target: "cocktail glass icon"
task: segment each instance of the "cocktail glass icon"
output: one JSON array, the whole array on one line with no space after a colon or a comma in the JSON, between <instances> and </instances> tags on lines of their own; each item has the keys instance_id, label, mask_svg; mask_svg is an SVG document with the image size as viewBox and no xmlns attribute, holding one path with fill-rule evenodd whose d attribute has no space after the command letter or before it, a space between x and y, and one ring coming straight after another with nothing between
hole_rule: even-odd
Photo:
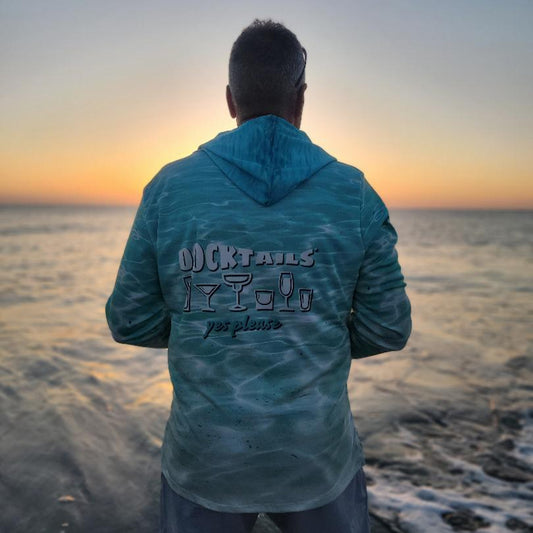
<instances>
[{"instance_id":1,"label":"cocktail glass icon","mask_svg":"<svg viewBox=\"0 0 533 533\"><path fill-rule=\"evenodd\" d=\"M253 277L251 273L238 274L228 273L223 275L223 280L226 285L230 286L235 293L236 297L236 301L234 305L229 308L230 311L243 311L248 308L240 303L240 295L244 287L245 286L251 283Z\"/></svg>"},{"instance_id":2,"label":"cocktail glass icon","mask_svg":"<svg viewBox=\"0 0 533 533\"><path fill-rule=\"evenodd\" d=\"M217 311L210 306L210 301L213 294L217 291L221 284L199 283L200 284L194 284L194 287L206 297L206 306L201 310L204 312L214 312Z\"/></svg>"},{"instance_id":3,"label":"cocktail glass icon","mask_svg":"<svg viewBox=\"0 0 533 533\"><path fill-rule=\"evenodd\" d=\"M192 281L191 283L192 276L184 276L183 279L186 289L186 296L184 308L183 310L186 312L189 312L191 308L191 298L192 286L191 288Z\"/></svg>"},{"instance_id":4,"label":"cocktail glass icon","mask_svg":"<svg viewBox=\"0 0 533 533\"><path fill-rule=\"evenodd\" d=\"M285 298L285 306L278 311L285 312L294 312L294 309L290 308L289 304L289 300L293 293L294 289L294 278L292 272L281 272L279 279L279 291L281 295Z\"/></svg>"},{"instance_id":5,"label":"cocktail glass icon","mask_svg":"<svg viewBox=\"0 0 533 533\"><path fill-rule=\"evenodd\" d=\"M274 310L274 290L267 290L259 289L255 290L256 308L258 310Z\"/></svg>"},{"instance_id":6,"label":"cocktail glass icon","mask_svg":"<svg viewBox=\"0 0 533 533\"><path fill-rule=\"evenodd\" d=\"M312 301L313 297L313 289L300 288L298 292L299 292L299 296L300 310L303 312L307 312L311 310Z\"/></svg>"}]
</instances>

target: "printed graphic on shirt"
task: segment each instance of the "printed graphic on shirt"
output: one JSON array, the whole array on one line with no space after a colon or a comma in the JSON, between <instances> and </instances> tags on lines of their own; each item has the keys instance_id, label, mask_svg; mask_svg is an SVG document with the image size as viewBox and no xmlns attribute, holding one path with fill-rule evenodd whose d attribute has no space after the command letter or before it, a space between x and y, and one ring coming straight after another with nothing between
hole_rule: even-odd
<instances>
[{"instance_id":1,"label":"printed graphic on shirt","mask_svg":"<svg viewBox=\"0 0 533 533\"><path fill-rule=\"evenodd\" d=\"M195 272L194 281L192 274L184 274L185 293L184 312L199 311L212 314L222 310L237 313L247 311L252 308L261 313L306 313L312 310L314 288L297 286L297 273L285 269L280 272L278 268L273 272L271 286L257 286L254 282L254 273L242 271L251 267L287 267L311 269L316 265L314 255L318 249L308 249L300 253L274 251L259 251L218 243L211 243L204 247L197 242L192 248L182 248L179 252L179 263L181 272ZM246 315L245 319L227 320L207 320L204 340L213 333L227 332L234 338L238 332L280 329L283 324L279 319L255 318ZM234 298L232 305L221 307L217 302L217 293L229 290L233 292ZM204 283L201 275L204 271L207 275ZM213 274L219 272L220 277L215 280ZM262 275L261 285L265 285L265 279Z\"/></svg>"},{"instance_id":2,"label":"printed graphic on shirt","mask_svg":"<svg viewBox=\"0 0 533 533\"><path fill-rule=\"evenodd\" d=\"M206 267L211 271L232 269L238 266L245 267L271 265L278 265L298 266L310 268L314 266L315 262L313 255L319 250L313 249L308 249L299 254L283 252L255 251L251 249L235 247L220 243L210 243L205 248L197 242L191 250L183 247L179 252L179 263L181 271L201 272Z\"/></svg>"},{"instance_id":3,"label":"printed graphic on shirt","mask_svg":"<svg viewBox=\"0 0 533 533\"><path fill-rule=\"evenodd\" d=\"M252 319L248 314L243 320L224 321L208 320L206 328L203 337L205 339L213 332L229 332L233 338L236 337L238 332L269 330L275 330L281 328L283 324L279 320L275 319L264 320L258 319Z\"/></svg>"}]
</instances>

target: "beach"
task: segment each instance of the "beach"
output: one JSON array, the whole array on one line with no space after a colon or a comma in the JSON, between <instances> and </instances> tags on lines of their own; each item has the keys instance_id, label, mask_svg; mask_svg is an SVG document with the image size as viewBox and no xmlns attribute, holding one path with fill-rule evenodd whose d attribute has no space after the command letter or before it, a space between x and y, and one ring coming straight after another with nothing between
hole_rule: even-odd
<instances>
[{"instance_id":1,"label":"beach","mask_svg":"<svg viewBox=\"0 0 533 533\"><path fill-rule=\"evenodd\" d=\"M413 333L405 350L353 361L348 387L353 415L365 450L369 500L375 533L439 533L480 530L492 533L533 531L533 334L533 211L487 211L391 210L391 220L399 235L398 251L413 308ZM2 252L0 362L0 532L155 532L159 513L160 445L172 395L164 351L115 344L107 329L103 307L114 282L123 248L136 210L132 208L53 206L0 206L0 247ZM253 533L277 530L262 516Z\"/></svg>"}]
</instances>

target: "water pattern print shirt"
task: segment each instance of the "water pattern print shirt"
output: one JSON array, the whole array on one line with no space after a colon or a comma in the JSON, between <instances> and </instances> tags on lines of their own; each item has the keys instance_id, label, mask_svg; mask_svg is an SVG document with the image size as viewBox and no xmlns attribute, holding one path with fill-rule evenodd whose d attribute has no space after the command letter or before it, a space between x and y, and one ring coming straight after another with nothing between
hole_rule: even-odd
<instances>
[{"instance_id":1,"label":"water pattern print shirt","mask_svg":"<svg viewBox=\"0 0 533 533\"><path fill-rule=\"evenodd\" d=\"M162 449L162 470L171 487L181 495L210 509L229 512L291 512L322 506L341 494L365 459L352 417L346 388L351 359L403 348L411 330L410 307L395 247L397 237L384 204L359 170L336 161L285 120L269 115L249 121L201 146L193 155L165 166L145 189L106 310L109 325L116 341L141 346L168 347L168 365L174 393Z\"/></svg>"}]
</instances>

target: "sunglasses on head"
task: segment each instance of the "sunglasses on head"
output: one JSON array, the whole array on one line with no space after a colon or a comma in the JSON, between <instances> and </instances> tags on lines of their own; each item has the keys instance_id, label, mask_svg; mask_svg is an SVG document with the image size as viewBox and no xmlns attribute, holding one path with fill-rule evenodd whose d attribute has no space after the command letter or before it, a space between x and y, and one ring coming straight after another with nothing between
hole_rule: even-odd
<instances>
[{"instance_id":1,"label":"sunglasses on head","mask_svg":"<svg viewBox=\"0 0 533 533\"><path fill-rule=\"evenodd\" d=\"M307 54L306 49L302 47L302 51L304 60L304 64L302 70L295 83L295 88L299 88L303 79L305 72L307 58Z\"/></svg>"}]
</instances>

